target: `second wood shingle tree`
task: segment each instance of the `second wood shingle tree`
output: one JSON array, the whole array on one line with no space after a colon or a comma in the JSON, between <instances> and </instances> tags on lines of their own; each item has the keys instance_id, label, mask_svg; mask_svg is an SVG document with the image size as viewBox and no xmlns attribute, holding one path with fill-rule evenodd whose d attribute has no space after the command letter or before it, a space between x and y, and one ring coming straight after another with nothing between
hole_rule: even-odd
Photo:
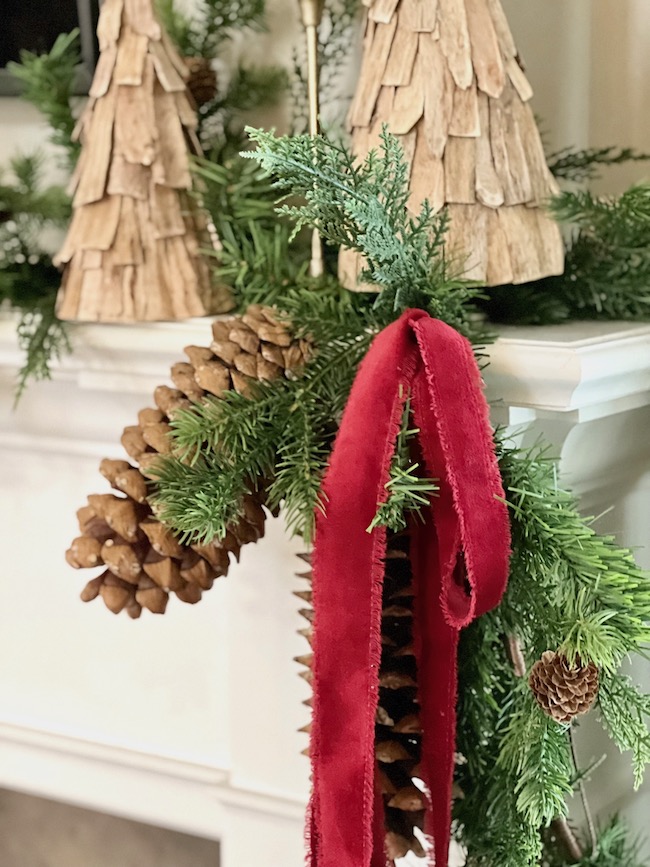
<instances>
[{"instance_id":1,"label":"second wood shingle tree","mask_svg":"<svg viewBox=\"0 0 650 867\"><path fill-rule=\"evenodd\" d=\"M210 268L200 249L215 244L208 217L198 206L191 194L190 155L201 151L196 136L196 115L186 88L187 69L155 15L152 0L104 0L98 27L100 56L87 103L76 129L83 148L72 182L74 213L65 242L55 261L64 268L57 310L60 319L106 321L173 320L229 310L232 305L227 288L214 284Z\"/></svg>"},{"instance_id":2,"label":"second wood shingle tree","mask_svg":"<svg viewBox=\"0 0 650 867\"><path fill-rule=\"evenodd\" d=\"M489 285L527 282L563 272L563 244L557 224L546 213L543 206L558 189L546 163L541 140L530 104L532 90L524 73L500 0L366 0L368 11L360 79L348 118L356 154L363 156L377 146L383 123L400 139L410 166L411 208L417 212L426 197L436 211L447 205L450 221L446 245L450 254L465 260L464 277ZM347 286L355 283L361 262L347 250L341 256L341 275Z\"/></svg>"}]
</instances>

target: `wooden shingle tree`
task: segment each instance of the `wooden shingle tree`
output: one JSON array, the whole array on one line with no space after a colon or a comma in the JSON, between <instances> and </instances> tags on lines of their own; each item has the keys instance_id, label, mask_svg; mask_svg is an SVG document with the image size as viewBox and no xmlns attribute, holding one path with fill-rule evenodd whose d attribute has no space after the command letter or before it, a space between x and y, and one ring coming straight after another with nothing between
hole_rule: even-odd
<instances>
[{"instance_id":1,"label":"wooden shingle tree","mask_svg":"<svg viewBox=\"0 0 650 867\"><path fill-rule=\"evenodd\" d=\"M232 306L228 290L215 284L201 248L216 244L208 218L191 194L190 155L201 150L195 133L196 117L185 83L187 69L153 12L153 0L103 0L98 28L100 55L87 103L75 129L83 148L72 180L73 216L65 242L55 261L64 269L56 311L61 319L112 322L179 319L226 311Z\"/></svg>"},{"instance_id":2,"label":"wooden shingle tree","mask_svg":"<svg viewBox=\"0 0 650 867\"><path fill-rule=\"evenodd\" d=\"M426 197L436 211L447 206L450 220L446 243L447 250L464 263L464 277L489 285L523 283L563 272L563 245L557 224L548 215L543 206L558 189L547 166L538 129L529 102L533 92L523 71L500 0L365 0L369 6L360 79L349 117L355 153L363 158L377 143L383 124L400 139L410 166L411 208L417 212ZM347 286L354 286L361 263L354 254L344 250L341 259L341 276Z\"/></svg>"}]
</instances>

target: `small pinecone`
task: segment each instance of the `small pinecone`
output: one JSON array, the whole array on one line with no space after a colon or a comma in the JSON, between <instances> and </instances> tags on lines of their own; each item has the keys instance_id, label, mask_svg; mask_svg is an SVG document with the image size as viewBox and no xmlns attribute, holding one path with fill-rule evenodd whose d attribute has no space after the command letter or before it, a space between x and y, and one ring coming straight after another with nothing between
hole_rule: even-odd
<instances>
[{"instance_id":1,"label":"small pinecone","mask_svg":"<svg viewBox=\"0 0 650 867\"><path fill-rule=\"evenodd\" d=\"M413 610L414 594L409 554L409 538L407 533L389 535L385 564L382 618L382 658L379 676L380 687L375 732L375 752L378 763L378 772L385 808L386 834L386 850L391 860L406 856L410 851L422 858L425 852L413 829L423 829L425 797L412 780L418 776L422 735L417 697L417 669L413 646ZM300 611L309 624L300 632L311 644L313 612L311 606L311 587L294 592L306 604ZM295 658L306 669L299 674L310 684L312 680L312 653ZM297 575L311 583L312 573L310 569ZM304 554L300 557L309 564L311 556ZM300 730L309 732L309 725Z\"/></svg>"},{"instance_id":2,"label":"small pinecone","mask_svg":"<svg viewBox=\"0 0 650 867\"><path fill-rule=\"evenodd\" d=\"M159 386L153 395L156 406L139 411L138 424L125 428L121 442L133 462L104 459L99 470L119 494L93 494L77 514L81 533L66 553L67 562L75 568L102 568L101 573L87 584L81 595L85 602L101 596L108 608L116 614L125 609L131 617L138 617L143 607L155 613L164 613L170 592L186 603L198 603L204 590L210 589L215 579L228 573L231 555L237 559L242 545L259 540L264 532L263 493L253 493L243 499L244 516L229 528L224 539L207 545L183 545L157 520L148 501L148 467L162 454L171 453L170 420L176 412L209 395L218 397L233 389L247 395L256 381L295 376L305 361L309 348L307 341L293 339L286 325L278 321L272 309L254 305L242 316L213 322L213 341L210 347L189 346L184 349L190 361L174 364L170 374L175 387Z\"/></svg>"},{"instance_id":3,"label":"small pinecone","mask_svg":"<svg viewBox=\"0 0 650 867\"><path fill-rule=\"evenodd\" d=\"M557 722L568 723L576 716L587 713L592 706L597 696L599 683L597 667L593 663L583 666L578 663L571 666L565 656L553 651L546 651L533 666L530 674L529 683L536 700L543 710Z\"/></svg>"},{"instance_id":4,"label":"small pinecone","mask_svg":"<svg viewBox=\"0 0 650 867\"><path fill-rule=\"evenodd\" d=\"M188 76L186 84L198 108L210 102L216 97L218 90L218 85L216 73L212 67L211 62L208 58L199 57L185 57L184 60L188 70Z\"/></svg>"}]
</instances>

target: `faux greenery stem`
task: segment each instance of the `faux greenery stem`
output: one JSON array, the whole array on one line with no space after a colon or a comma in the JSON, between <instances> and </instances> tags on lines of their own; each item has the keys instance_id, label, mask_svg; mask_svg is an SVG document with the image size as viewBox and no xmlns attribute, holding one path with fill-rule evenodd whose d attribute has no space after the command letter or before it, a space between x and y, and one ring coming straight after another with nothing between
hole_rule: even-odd
<instances>
[{"instance_id":1,"label":"faux greenery stem","mask_svg":"<svg viewBox=\"0 0 650 867\"><path fill-rule=\"evenodd\" d=\"M591 847L591 858L596 859L598 852L598 839L594 821L587 795L583 777L580 775L578 782L578 788L588 829ZM578 768L576 752L574 729L571 725L568 732L574 764Z\"/></svg>"}]
</instances>

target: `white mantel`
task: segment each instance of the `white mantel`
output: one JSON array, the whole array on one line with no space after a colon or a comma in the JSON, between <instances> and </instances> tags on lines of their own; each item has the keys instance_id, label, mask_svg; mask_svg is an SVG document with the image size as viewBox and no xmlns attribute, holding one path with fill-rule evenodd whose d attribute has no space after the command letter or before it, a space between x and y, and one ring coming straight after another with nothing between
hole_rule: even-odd
<instances>
[{"instance_id":1,"label":"white mantel","mask_svg":"<svg viewBox=\"0 0 650 867\"><path fill-rule=\"evenodd\" d=\"M13 380L21 359L15 343L15 321L0 316L0 479L0 530L3 561L0 583L0 785L222 840L222 867L298 867L302 862L302 815L308 787L308 762L299 754L307 739L296 731L308 718L301 701L309 692L291 659L306 648L295 632L302 624L294 596L297 543L288 541L280 521L271 521L264 541L244 549L241 563L193 608L172 602L165 617L114 618L99 602L85 606L77 600L85 577L66 566L62 554L76 532L75 511L90 493L109 490L95 467L102 456L120 457L119 436L124 425L131 424L186 344L209 342L209 324L204 320L148 326L81 326L74 329L75 354L56 368L53 382L31 386L15 413L11 411ZM627 544L645 545L650 515L650 326L611 323L567 325L544 329L508 328L490 351L492 363L485 373L496 422L510 425L518 441L528 444L543 434L562 457L563 474L572 481L591 512L616 505L606 522ZM599 804L621 806L641 819L648 792L631 801L626 766L608 762L608 789Z\"/></svg>"}]
</instances>

